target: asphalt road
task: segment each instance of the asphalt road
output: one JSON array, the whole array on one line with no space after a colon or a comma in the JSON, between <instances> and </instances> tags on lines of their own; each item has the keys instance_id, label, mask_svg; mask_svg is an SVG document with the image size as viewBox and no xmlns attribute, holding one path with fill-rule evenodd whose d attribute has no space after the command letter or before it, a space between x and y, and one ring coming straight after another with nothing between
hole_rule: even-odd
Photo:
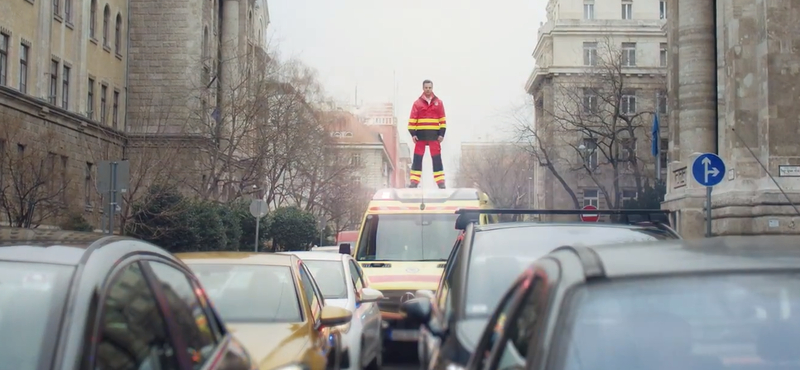
<instances>
[{"instance_id":1,"label":"asphalt road","mask_svg":"<svg viewBox=\"0 0 800 370\"><path fill-rule=\"evenodd\" d=\"M393 346L389 349L384 357L384 362L382 370L418 370L419 368L418 358L416 349L417 343L407 345Z\"/></svg>"}]
</instances>

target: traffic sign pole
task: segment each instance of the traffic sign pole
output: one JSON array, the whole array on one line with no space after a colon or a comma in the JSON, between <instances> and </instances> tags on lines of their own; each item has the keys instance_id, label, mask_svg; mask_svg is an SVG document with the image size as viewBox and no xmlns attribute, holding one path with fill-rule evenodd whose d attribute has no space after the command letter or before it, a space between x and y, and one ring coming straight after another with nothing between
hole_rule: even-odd
<instances>
[{"instance_id":1,"label":"traffic sign pole","mask_svg":"<svg viewBox=\"0 0 800 370\"><path fill-rule=\"evenodd\" d=\"M724 161L717 155L713 153L703 153L696 158L692 165L692 176L699 184L706 187L706 237L712 237L711 206L711 198L713 187L722 182L726 169Z\"/></svg>"},{"instance_id":2,"label":"traffic sign pole","mask_svg":"<svg viewBox=\"0 0 800 370\"><path fill-rule=\"evenodd\" d=\"M255 240L254 251L257 252L259 251L259 240L260 222L260 218L264 217L267 213L267 207L266 202L262 199L254 199L249 206L249 210L252 216L256 218Z\"/></svg>"}]
</instances>

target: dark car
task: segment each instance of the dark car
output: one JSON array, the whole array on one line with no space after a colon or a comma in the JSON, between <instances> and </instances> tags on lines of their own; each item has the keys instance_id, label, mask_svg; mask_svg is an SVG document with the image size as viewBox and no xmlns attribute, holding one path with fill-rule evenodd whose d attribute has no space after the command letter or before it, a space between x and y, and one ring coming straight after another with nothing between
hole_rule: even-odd
<instances>
[{"instance_id":1,"label":"dark car","mask_svg":"<svg viewBox=\"0 0 800 370\"><path fill-rule=\"evenodd\" d=\"M471 370L500 369L596 370L641 369L800 369L800 352L796 347L800 339L800 237L765 236L760 237L729 237L597 247L562 247L532 264L505 293L484 331L467 368Z\"/></svg>"},{"instance_id":2,"label":"dark car","mask_svg":"<svg viewBox=\"0 0 800 370\"><path fill-rule=\"evenodd\" d=\"M477 213L505 213L527 214L559 212L578 215L579 211L500 210L463 210L456 228L463 229L450 254L436 292L418 292L418 297L405 303L402 308L408 317L421 326L418 352L422 368L458 370L466 365L484 327L504 291L530 263L563 245L590 245L628 242L678 239L679 235L667 226L657 222L644 225L605 223L563 223L517 222L482 225L474 223ZM643 220L641 214L666 214L661 211L632 211L615 211L626 216L624 220L635 219L637 223Z\"/></svg>"},{"instance_id":3,"label":"dark car","mask_svg":"<svg viewBox=\"0 0 800 370\"><path fill-rule=\"evenodd\" d=\"M19 370L50 369L68 370L77 369L247 370L255 368L247 352L229 333L209 304L207 297L198 281L184 264L159 247L135 239L90 233L4 228L0 228L0 369Z\"/></svg>"}]
</instances>

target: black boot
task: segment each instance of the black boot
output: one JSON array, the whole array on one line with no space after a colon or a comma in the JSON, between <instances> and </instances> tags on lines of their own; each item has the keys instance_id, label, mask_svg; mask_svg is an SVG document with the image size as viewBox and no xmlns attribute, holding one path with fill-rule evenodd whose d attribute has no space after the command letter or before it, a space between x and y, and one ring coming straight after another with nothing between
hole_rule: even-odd
<instances>
[{"instance_id":1,"label":"black boot","mask_svg":"<svg viewBox=\"0 0 800 370\"><path fill-rule=\"evenodd\" d=\"M441 189L445 189L446 187L445 188L445 184L446 183L442 182L437 184L440 190Z\"/></svg>"},{"instance_id":2,"label":"black boot","mask_svg":"<svg viewBox=\"0 0 800 370\"><path fill-rule=\"evenodd\" d=\"M409 186L409 188L418 188L419 184L415 182L411 182Z\"/></svg>"}]
</instances>

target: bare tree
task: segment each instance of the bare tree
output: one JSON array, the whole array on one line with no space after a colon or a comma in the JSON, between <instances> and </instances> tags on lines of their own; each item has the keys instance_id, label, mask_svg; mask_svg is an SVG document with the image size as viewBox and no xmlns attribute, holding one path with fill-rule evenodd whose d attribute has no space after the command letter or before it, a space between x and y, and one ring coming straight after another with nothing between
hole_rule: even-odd
<instances>
[{"instance_id":1,"label":"bare tree","mask_svg":"<svg viewBox=\"0 0 800 370\"><path fill-rule=\"evenodd\" d=\"M194 171L186 169L193 165L195 143L189 137L171 132L170 126L177 119L169 108L172 104L163 104L162 99L154 99L133 116L137 118L126 123L124 144L126 149L122 152L110 150L111 143L119 139L119 132L110 130L105 134L94 137L86 136L83 145L97 167L101 161L129 160L129 182L126 190L118 195L119 210L115 217L115 227L121 234L125 232L133 221L133 207L137 204L147 209L151 208L147 202L157 200L160 194L153 194L155 190L166 192L184 187L192 182L187 177L194 175ZM109 195L101 192L97 187L96 175L92 173L92 183L96 198L103 204ZM97 212L101 209L92 204L94 211ZM154 109L160 104L162 109Z\"/></svg>"},{"instance_id":2,"label":"bare tree","mask_svg":"<svg viewBox=\"0 0 800 370\"><path fill-rule=\"evenodd\" d=\"M499 208L526 208L529 202L531 169L530 157L522 146L510 142L493 145L488 145L478 153L472 152L462 154L459 172L459 176L487 193L493 205Z\"/></svg>"},{"instance_id":3,"label":"bare tree","mask_svg":"<svg viewBox=\"0 0 800 370\"><path fill-rule=\"evenodd\" d=\"M45 223L57 224L58 218L67 212L69 198L71 194L69 159L65 154L56 154L53 150L59 146L56 133L46 126L38 127L22 122L13 122L6 120L0 123L0 206L9 225L14 227L35 228Z\"/></svg>"},{"instance_id":4,"label":"bare tree","mask_svg":"<svg viewBox=\"0 0 800 370\"><path fill-rule=\"evenodd\" d=\"M635 187L639 195L647 182L645 171L649 162L639 155L650 143L649 130L659 94L664 94L665 84L662 67L636 67L636 45L622 43L621 47L617 46L612 39L608 38L596 43L596 49L587 49L585 56L590 67L577 76L553 78L550 88L549 104L541 104L542 113L532 129L524 130L527 141L535 143L539 157L551 157L541 161L561 183L577 205L577 198L568 183L562 176L569 173L577 183L582 179L589 179L601 192L607 205L615 209L622 207L622 187ZM557 151L563 166L552 160Z\"/></svg>"}]
</instances>

